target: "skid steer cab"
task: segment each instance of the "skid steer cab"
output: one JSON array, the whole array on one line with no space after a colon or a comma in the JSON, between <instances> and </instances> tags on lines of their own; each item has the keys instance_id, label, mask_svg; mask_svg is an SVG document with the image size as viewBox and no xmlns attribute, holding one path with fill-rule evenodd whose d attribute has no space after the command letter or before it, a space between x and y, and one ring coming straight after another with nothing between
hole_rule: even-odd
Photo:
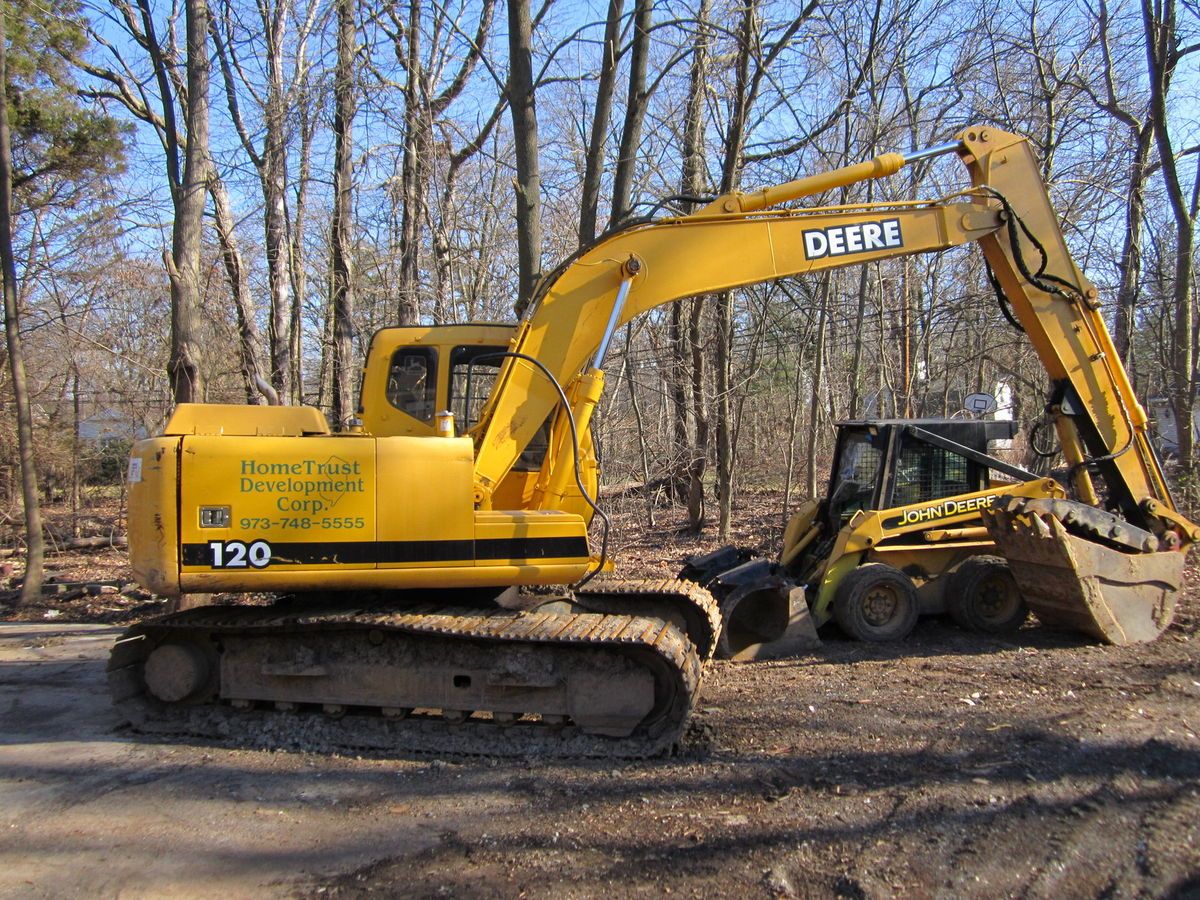
<instances>
[{"instance_id":1,"label":"skid steer cab","mask_svg":"<svg viewBox=\"0 0 1200 900\"><path fill-rule=\"evenodd\" d=\"M1066 494L1054 479L1041 478L991 454L990 447L1015 436L1015 422L948 419L855 420L839 423L830 484L824 499L805 501L788 523L779 560L753 559L745 551L729 547L689 560L681 575L709 587L720 600L725 627L719 650L727 658L752 659L815 644L816 629L834 620L850 637L870 641L900 640L907 636L921 615L949 613L959 625L979 632L1000 633L1019 629L1028 611L1006 562L996 552L981 515L1006 497L1061 498Z\"/></svg>"}]
</instances>

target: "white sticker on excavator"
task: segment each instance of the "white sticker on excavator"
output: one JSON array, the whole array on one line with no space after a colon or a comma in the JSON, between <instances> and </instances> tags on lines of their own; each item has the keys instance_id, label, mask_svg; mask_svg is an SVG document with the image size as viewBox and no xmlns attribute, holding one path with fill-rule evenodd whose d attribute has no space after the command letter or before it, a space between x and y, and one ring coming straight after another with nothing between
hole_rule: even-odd
<instances>
[{"instance_id":1,"label":"white sticker on excavator","mask_svg":"<svg viewBox=\"0 0 1200 900\"><path fill-rule=\"evenodd\" d=\"M127 476L127 482L131 484L140 482L142 479L142 459L139 457L130 457Z\"/></svg>"},{"instance_id":2,"label":"white sticker on excavator","mask_svg":"<svg viewBox=\"0 0 1200 900\"><path fill-rule=\"evenodd\" d=\"M806 259L811 260L857 253L900 248L904 247L900 221L897 217L888 220L862 222L803 231Z\"/></svg>"},{"instance_id":3,"label":"white sticker on excavator","mask_svg":"<svg viewBox=\"0 0 1200 900\"><path fill-rule=\"evenodd\" d=\"M211 555L211 567L216 569L227 568L264 568L269 565L272 555L272 549L269 543L263 540L257 540L248 544L242 541L235 540L231 541L209 541L209 548Z\"/></svg>"}]
</instances>

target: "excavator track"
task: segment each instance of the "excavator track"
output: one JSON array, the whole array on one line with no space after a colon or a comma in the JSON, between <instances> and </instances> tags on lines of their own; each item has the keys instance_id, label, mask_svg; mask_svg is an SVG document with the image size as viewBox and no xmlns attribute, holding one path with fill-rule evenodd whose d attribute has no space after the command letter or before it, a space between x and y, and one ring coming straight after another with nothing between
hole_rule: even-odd
<instances>
[{"instance_id":1,"label":"excavator track","mask_svg":"<svg viewBox=\"0 0 1200 900\"><path fill-rule=\"evenodd\" d=\"M295 603L264 607L204 607L157 618L129 628L113 648L108 669L113 702L135 729L144 733L223 738L270 746L292 746L321 751L359 749L449 754L647 757L669 752L680 740L701 681L705 657L679 627L658 617L592 612L551 613L432 605L349 609L344 606ZM629 589L624 596L651 604L651 592ZM698 609L706 610L712 598L697 597ZM677 604L680 598L670 591L662 603Z\"/></svg>"},{"instance_id":2,"label":"excavator track","mask_svg":"<svg viewBox=\"0 0 1200 900\"><path fill-rule=\"evenodd\" d=\"M709 591L695 583L678 579L640 580L600 577L575 592L576 604L593 611L615 614L656 617L669 621L684 630L705 663L712 659L721 633L722 619L719 605Z\"/></svg>"}]
</instances>

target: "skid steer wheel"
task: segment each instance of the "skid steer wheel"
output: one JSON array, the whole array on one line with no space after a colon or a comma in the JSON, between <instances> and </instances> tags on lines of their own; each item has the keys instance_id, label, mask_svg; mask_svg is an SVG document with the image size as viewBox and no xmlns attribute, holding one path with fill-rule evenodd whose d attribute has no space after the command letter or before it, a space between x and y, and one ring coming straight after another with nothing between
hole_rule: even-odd
<instances>
[{"instance_id":1,"label":"skid steer wheel","mask_svg":"<svg viewBox=\"0 0 1200 900\"><path fill-rule=\"evenodd\" d=\"M1028 615L1027 607L1006 561L999 556L975 556L965 561L950 577L946 590L946 602L952 618L959 626L972 631L991 634L1011 633L1019 629Z\"/></svg>"},{"instance_id":2,"label":"skid steer wheel","mask_svg":"<svg viewBox=\"0 0 1200 900\"><path fill-rule=\"evenodd\" d=\"M855 639L874 642L902 640L913 630L919 615L919 606L915 587L910 578L896 568L881 563L872 563L858 567L845 576L837 588L833 605L834 618L843 631Z\"/></svg>"}]
</instances>

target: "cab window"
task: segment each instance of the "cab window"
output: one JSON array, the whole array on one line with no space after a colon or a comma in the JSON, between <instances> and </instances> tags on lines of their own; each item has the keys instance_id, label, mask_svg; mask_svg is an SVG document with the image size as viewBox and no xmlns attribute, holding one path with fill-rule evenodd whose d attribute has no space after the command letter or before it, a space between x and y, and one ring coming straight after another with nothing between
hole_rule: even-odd
<instances>
[{"instance_id":1,"label":"cab window","mask_svg":"<svg viewBox=\"0 0 1200 900\"><path fill-rule=\"evenodd\" d=\"M489 397L503 359L501 355L506 348L482 346L457 346L451 352L450 395L450 410L454 414L457 430L461 433L468 431L476 425L483 407Z\"/></svg>"},{"instance_id":2,"label":"cab window","mask_svg":"<svg viewBox=\"0 0 1200 900\"><path fill-rule=\"evenodd\" d=\"M906 440L899 456L893 491L892 506L903 506L968 493L977 489L970 481L967 459L955 453L915 440Z\"/></svg>"},{"instance_id":3,"label":"cab window","mask_svg":"<svg viewBox=\"0 0 1200 900\"><path fill-rule=\"evenodd\" d=\"M454 413L457 431L463 434L476 426L483 408L494 386L500 367L504 361L503 354L506 348L482 346L458 346L451 351L450 394L450 410ZM514 463L513 470L520 472L535 472L540 469L548 448L550 427L553 417L553 412Z\"/></svg>"},{"instance_id":4,"label":"cab window","mask_svg":"<svg viewBox=\"0 0 1200 900\"><path fill-rule=\"evenodd\" d=\"M436 394L437 350L431 347L403 347L394 352L389 368L386 397L393 406L416 419L431 423L435 414Z\"/></svg>"}]
</instances>

